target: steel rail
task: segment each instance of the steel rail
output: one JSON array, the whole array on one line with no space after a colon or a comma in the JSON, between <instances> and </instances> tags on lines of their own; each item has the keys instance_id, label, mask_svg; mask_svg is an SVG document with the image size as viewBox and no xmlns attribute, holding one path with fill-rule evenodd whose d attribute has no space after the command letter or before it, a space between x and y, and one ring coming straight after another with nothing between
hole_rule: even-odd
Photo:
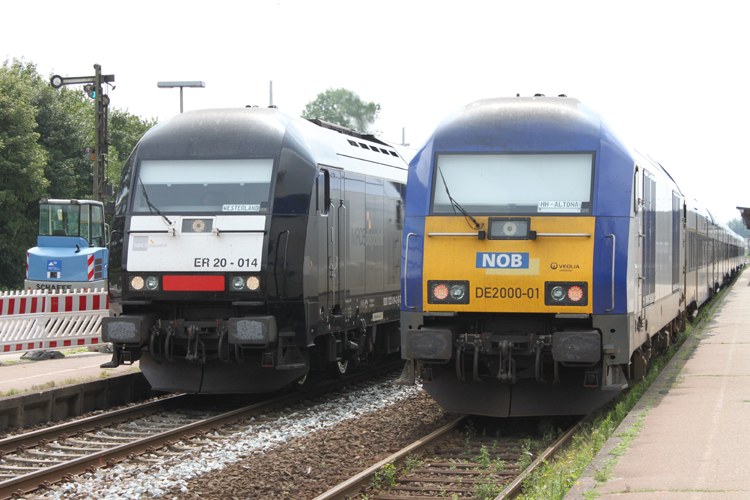
<instances>
[{"instance_id":1,"label":"steel rail","mask_svg":"<svg viewBox=\"0 0 750 500\"><path fill-rule=\"evenodd\" d=\"M362 487L368 485L376 473L383 467L391 462L395 465L399 465L405 460L408 455L419 453L433 445L448 433L456 428L467 416L465 415L452 422L444 426L425 437L416 441L410 445L391 455L342 483L315 498L314 500L343 500L359 493Z\"/></svg>"},{"instance_id":2,"label":"steel rail","mask_svg":"<svg viewBox=\"0 0 750 500\"><path fill-rule=\"evenodd\" d=\"M94 431L98 426L110 425L116 421L125 419L136 418L154 411L178 405L188 395L182 394L176 394L154 401L143 403L98 415L93 416L40 429L30 432L0 439L0 452L5 454L16 452L19 447L26 446L36 446L41 440L51 441L64 434L76 434L82 431Z\"/></svg>"},{"instance_id":3,"label":"steel rail","mask_svg":"<svg viewBox=\"0 0 750 500\"><path fill-rule=\"evenodd\" d=\"M259 403L254 404L200 421L182 426L129 443L96 452L68 462L46 468L5 481L0 482L0 499L4 500L16 496L21 496L37 489L59 481L69 476L93 470L101 466L110 465L134 455L142 454L152 449L160 448L170 441L182 439L185 435L192 435L262 412L268 411L295 401L329 393L334 389L354 383L365 381L376 375L386 373L399 367L404 362L400 360L342 379L320 384L305 391L287 394Z\"/></svg>"},{"instance_id":4,"label":"steel rail","mask_svg":"<svg viewBox=\"0 0 750 500\"><path fill-rule=\"evenodd\" d=\"M572 427L541 454L496 497L492 500L503 500L515 498L520 493L521 487L526 478L542 463L563 448L581 428L584 423L590 419L587 416Z\"/></svg>"}]
</instances>

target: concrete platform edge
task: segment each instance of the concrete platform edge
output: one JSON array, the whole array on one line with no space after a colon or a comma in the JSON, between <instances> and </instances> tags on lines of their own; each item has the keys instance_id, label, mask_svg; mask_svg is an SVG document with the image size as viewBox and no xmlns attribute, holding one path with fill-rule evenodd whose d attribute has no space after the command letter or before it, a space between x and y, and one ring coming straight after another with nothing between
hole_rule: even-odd
<instances>
[{"instance_id":1,"label":"concrete platform edge","mask_svg":"<svg viewBox=\"0 0 750 500\"><path fill-rule=\"evenodd\" d=\"M586 500L585 493L596 489L598 483L594 476L600 472L605 470L611 461L616 461L618 457L611 452L624 441L624 436L635 432L634 440L638 438L638 430L636 426L645 416L653 405L660 401L675 382L688 358L697 347L704 329L717 310L723 303L736 281L743 273L739 273L735 278L730 287L724 289L719 300L713 304L707 316L698 325L634 407L623 420L573 486L562 500Z\"/></svg>"},{"instance_id":2,"label":"concrete platform edge","mask_svg":"<svg viewBox=\"0 0 750 500\"><path fill-rule=\"evenodd\" d=\"M0 399L0 432L33 425L44 424L82 415L89 412L108 409L153 397L151 387L141 372L110 376L103 379L46 390L29 392L13 397Z\"/></svg>"}]
</instances>

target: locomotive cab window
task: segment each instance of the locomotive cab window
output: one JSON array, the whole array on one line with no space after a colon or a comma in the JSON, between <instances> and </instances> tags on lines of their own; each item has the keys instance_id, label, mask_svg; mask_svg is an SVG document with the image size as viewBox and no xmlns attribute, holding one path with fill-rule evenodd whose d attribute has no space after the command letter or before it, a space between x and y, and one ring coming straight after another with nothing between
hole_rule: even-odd
<instances>
[{"instance_id":1,"label":"locomotive cab window","mask_svg":"<svg viewBox=\"0 0 750 500\"><path fill-rule=\"evenodd\" d=\"M269 199L273 168L273 159L223 159L219 160L143 160L140 165L133 195L133 212L150 213L155 208L162 212L233 213L267 213L269 209Z\"/></svg>"},{"instance_id":2,"label":"locomotive cab window","mask_svg":"<svg viewBox=\"0 0 750 500\"><path fill-rule=\"evenodd\" d=\"M494 215L592 215L594 156L592 152L572 153L517 153L461 154L443 153L437 155L433 185L432 214L451 214L455 213L454 202L470 213Z\"/></svg>"}]
</instances>

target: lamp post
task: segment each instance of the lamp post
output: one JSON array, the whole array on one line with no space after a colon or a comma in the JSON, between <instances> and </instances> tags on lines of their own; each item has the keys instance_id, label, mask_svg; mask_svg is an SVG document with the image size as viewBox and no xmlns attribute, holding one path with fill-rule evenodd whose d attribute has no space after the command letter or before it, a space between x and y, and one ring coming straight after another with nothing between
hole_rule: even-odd
<instances>
[{"instance_id":1,"label":"lamp post","mask_svg":"<svg viewBox=\"0 0 750 500\"><path fill-rule=\"evenodd\" d=\"M201 88L205 88L205 82L201 81L166 81L162 82L157 82L157 86L160 88L173 88L180 87L180 113L183 113L183 88L186 87Z\"/></svg>"}]
</instances>

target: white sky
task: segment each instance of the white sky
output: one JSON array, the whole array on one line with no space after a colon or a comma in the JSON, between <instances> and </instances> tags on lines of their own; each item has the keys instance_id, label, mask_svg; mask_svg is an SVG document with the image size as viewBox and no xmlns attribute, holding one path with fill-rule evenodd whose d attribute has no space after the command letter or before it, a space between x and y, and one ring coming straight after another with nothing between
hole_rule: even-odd
<instances>
[{"instance_id":1,"label":"white sky","mask_svg":"<svg viewBox=\"0 0 750 500\"><path fill-rule=\"evenodd\" d=\"M371 2L319 0L171 1L87 2L3 2L0 59L23 58L36 64L41 75L93 76L93 63L101 63L103 73L116 75L116 89L109 93L113 106L147 118L165 119L179 112L179 89L157 89L156 81L203 80L206 89L184 89L184 110L269 104L269 81L273 81L274 103L289 114L300 115L306 103L329 87L344 87L382 105L375 127L383 139L400 142L402 126L412 147L419 147L444 116L469 102L490 97L568 94L599 112L633 147L661 162L687 195L695 197L724 222L740 216L735 206L750 206L744 149L749 130L748 65L750 2L740 0L703 2L681 1L470 1L451 2L394 0Z\"/></svg>"}]
</instances>

